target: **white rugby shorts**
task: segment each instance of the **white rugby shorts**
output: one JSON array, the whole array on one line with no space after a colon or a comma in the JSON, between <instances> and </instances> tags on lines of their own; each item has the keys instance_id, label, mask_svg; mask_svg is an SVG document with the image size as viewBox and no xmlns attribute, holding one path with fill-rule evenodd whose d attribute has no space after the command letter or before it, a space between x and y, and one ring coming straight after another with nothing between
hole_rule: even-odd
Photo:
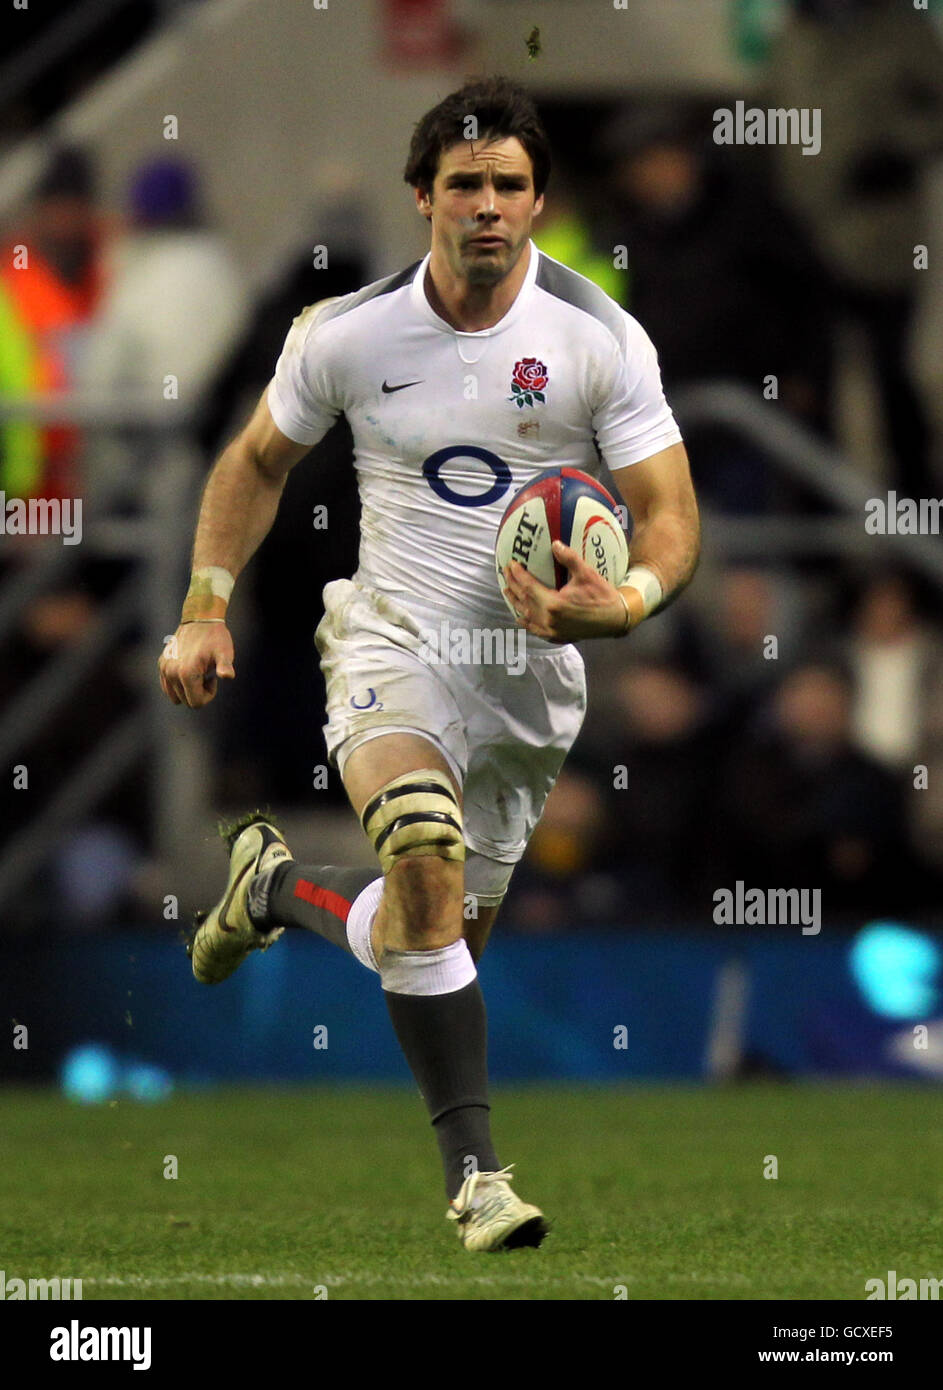
<instances>
[{"instance_id":1,"label":"white rugby shorts","mask_svg":"<svg viewBox=\"0 0 943 1390\"><path fill-rule=\"evenodd\" d=\"M329 756L342 773L347 756L365 741L393 732L413 732L428 738L443 755L463 789L466 890L486 906L500 903L513 871L541 815L547 797L582 724L586 705L585 664L574 646L529 651L526 662L510 660L508 665L430 661L429 632L440 636L443 614L432 611L420 618L382 594L350 580L336 580L324 588L325 614L314 635L327 688L326 742ZM433 653L450 650L441 641ZM509 631L521 640L509 618Z\"/></svg>"}]
</instances>

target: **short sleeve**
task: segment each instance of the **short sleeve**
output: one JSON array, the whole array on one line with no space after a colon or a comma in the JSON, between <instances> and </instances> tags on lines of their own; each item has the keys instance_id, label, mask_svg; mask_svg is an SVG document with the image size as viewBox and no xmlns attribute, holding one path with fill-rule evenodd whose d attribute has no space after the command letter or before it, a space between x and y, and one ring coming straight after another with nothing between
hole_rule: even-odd
<instances>
[{"instance_id":1,"label":"short sleeve","mask_svg":"<svg viewBox=\"0 0 943 1390\"><path fill-rule=\"evenodd\" d=\"M593 426L598 446L607 465L611 471L639 462L676 443L682 442L682 435L664 395L656 351L648 335L638 322L628 314L623 314L626 326L625 348L613 340L613 359L609 390L593 416Z\"/></svg>"},{"instance_id":2,"label":"short sleeve","mask_svg":"<svg viewBox=\"0 0 943 1390\"><path fill-rule=\"evenodd\" d=\"M314 445L319 442L331 427L341 410L332 403L328 357L323 344L315 330L318 313L327 301L322 301L305 309L294 319L277 362L274 376L268 388L267 401L274 422L282 433L297 443Z\"/></svg>"}]
</instances>

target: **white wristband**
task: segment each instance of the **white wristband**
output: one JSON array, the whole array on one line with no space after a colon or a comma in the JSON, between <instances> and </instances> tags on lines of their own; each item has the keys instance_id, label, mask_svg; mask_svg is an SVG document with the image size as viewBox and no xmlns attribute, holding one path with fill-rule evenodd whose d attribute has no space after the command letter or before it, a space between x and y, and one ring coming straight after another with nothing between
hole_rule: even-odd
<instances>
[{"instance_id":1,"label":"white wristband","mask_svg":"<svg viewBox=\"0 0 943 1390\"><path fill-rule=\"evenodd\" d=\"M630 568L621 587L629 586L635 588L641 595L643 602L643 611L646 618L661 603L664 596L660 581L651 569L643 565L637 565Z\"/></svg>"},{"instance_id":2,"label":"white wristband","mask_svg":"<svg viewBox=\"0 0 943 1390\"><path fill-rule=\"evenodd\" d=\"M231 573L223 567L217 566L207 566L193 570L192 579L209 579L212 594L221 598L228 603L234 586L235 580Z\"/></svg>"}]
</instances>

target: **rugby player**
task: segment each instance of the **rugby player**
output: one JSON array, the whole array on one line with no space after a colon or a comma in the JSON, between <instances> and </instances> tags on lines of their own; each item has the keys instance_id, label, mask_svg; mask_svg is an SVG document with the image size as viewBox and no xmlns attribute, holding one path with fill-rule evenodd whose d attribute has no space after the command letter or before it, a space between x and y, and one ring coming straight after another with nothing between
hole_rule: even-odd
<instances>
[{"instance_id":1,"label":"rugby player","mask_svg":"<svg viewBox=\"0 0 943 1390\"><path fill-rule=\"evenodd\" d=\"M548 140L530 96L503 78L487 78L452 93L419 120L404 173L432 235L424 260L352 294L308 307L294 320L268 386L245 430L220 455L205 486L195 535L192 576L175 639L158 662L163 690L174 703L202 708L235 670L226 610L234 582L272 525L287 474L343 413L352 428L362 513L359 565L352 579L328 583L316 639L327 687L326 746L378 858L380 871L297 864L276 825L254 812L229 828L230 876L221 900L199 920L189 948L196 979L213 984L229 976L252 950L269 948L288 926L311 930L338 944L378 975L396 1036L428 1108L444 1164L448 1211L465 1249L486 1250L539 1245L549 1226L541 1210L518 1197L491 1141L487 1077L485 1008L476 970L500 903L585 713L584 668L574 640L621 637L674 598L692 577L699 547L698 515L686 453L662 389L655 350L641 326L590 281L539 252L530 237L551 168ZM494 546L501 515L515 491L548 466L570 465L597 475L603 458L634 522L630 576L618 590L564 545L555 550L570 578L559 591L546 588L515 563L505 571L506 591L526 635L525 668L428 661L428 633L506 628L510 619L494 574Z\"/></svg>"}]
</instances>

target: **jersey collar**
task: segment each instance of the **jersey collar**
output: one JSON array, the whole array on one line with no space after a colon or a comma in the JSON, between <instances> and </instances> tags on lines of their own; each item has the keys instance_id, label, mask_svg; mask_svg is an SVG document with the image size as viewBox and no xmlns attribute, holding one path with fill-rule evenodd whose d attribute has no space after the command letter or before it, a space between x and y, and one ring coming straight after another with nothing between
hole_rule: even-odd
<instances>
[{"instance_id":1,"label":"jersey collar","mask_svg":"<svg viewBox=\"0 0 943 1390\"><path fill-rule=\"evenodd\" d=\"M530 251L529 262L523 283L514 301L502 319L491 327L474 332L465 332L455 329L437 314L429 303L424 289L426 272L431 258L431 249L420 264L410 286L411 303L424 321L441 331L463 339L485 338L499 334L516 322L524 310L536 278L540 253L534 242L529 240Z\"/></svg>"}]
</instances>

